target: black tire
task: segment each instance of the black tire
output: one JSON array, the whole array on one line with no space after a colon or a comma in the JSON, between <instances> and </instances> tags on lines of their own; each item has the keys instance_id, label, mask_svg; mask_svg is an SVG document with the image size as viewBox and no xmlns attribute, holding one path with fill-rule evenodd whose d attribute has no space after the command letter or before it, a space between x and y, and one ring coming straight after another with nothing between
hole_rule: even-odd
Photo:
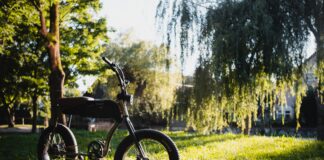
<instances>
[{"instance_id":1,"label":"black tire","mask_svg":"<svg viewBox=\"0 0 324 160\"><path fill-rule=\"evenodd\" d=\"M39 139L38 144L37 152L39 160L43 160L62 159L75 159L78 152L77 143L75 138L71 130L65 126L61 124L58 124L54 129L51 127L48 128L43 131ZM59 153L64 153L63 155L57 154Z\"/></svg>"},{"instance_id":2,"label":"black tire","mask_svg":"<svg viewBox=\"0 0 324 160\"><path fill-rule=\"evenodd\" d=\"M174 142L166 135L160 132L155 130L146 129L144 130L139 130L134 133L141 144L147 157L149 160L153 160L157 159L162 160L166 159L167 160L179 160L179 155L178 150ZM131 153L133 152L131 151L137 152L137 150L135 146L133 137L129 135L120 143L116 151L115 155L114 160L125 160L132 159L136 160L137 153ZM152 156L149 152L148 149L152 149L154 153L153 157L149 157ZM128 153L129 151L130 153L129 154L134 154L132 158L128 158ZM162 154L166 154L165 155L164 157L158 157ZM146 143L151 143L147 146L146 147ZM160 147L158 149L154 148L156 147ZM156 157L154 159L154 156L158 156Z\"/></svg>"}]
</instances>

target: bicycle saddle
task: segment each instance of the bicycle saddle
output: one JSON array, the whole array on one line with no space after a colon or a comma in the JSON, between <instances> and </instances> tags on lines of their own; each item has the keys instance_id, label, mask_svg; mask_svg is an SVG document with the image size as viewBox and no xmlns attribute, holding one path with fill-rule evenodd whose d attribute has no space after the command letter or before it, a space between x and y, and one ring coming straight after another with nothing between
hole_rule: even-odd
<instances>
[{"instance_id":1,"label":"bicycle saddle","mask_svg":"<svg viewBox=\"0 0 324 160\"><path fill-rule=\"evenodd\" d=\"M94 101L94 98L90 97L71 97L67 98L63 98L59 99L59 105L63 108L74 108L74 107L86 105L89 102Z\"/></svg>"},{"instance_id":2,"label":"bicycle saddle","mask_svg":"<svg viewBox=\"0 0 324 160\"><path fill-rule=\"evenodd\" d=\"M87 117L102 118L111 118L120 119L121 117L121 113L119 109L119 107L117 103L111 100L96 99L89 97L73 97L69 98L63 98L59 99L59 107L61 107L63 113L66 114L78 115Z\"/></svg>"}]
</instances>

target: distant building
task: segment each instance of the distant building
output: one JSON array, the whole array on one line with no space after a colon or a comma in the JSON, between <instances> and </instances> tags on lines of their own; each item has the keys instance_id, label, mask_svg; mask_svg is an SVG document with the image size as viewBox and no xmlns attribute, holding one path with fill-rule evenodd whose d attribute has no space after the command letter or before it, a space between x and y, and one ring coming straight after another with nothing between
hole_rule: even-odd
<instances>
[{"instance_id":1,"label":"distant building","mask_svg":"<svg viewBox=\"0 0 324 160\"><path fill-rule=\"evenodd\" d=\"M315 74L315 71L317 67L316 61L317 63L317 56L315 52L314 54L309 57L305 62L306 65L305 66L306 72L305 70L304 79L305 84L306 82L308 89L309 87L316 88L318 87L318 79Z\"/></svg>"},{"instance_id":2,"label":"distant building","mask_svg":"<svg viewBox=\"0 0 324 160\"><path fill-rule=\"evenodd\" d=\"M303 82L307 85L307 89L314 89L318 87L318 80L316 76L315 75L316 65L317 57L315 52L314 54L309 57L309 58L305 60L304 65L305 71L304 69ZM276 116L275 116L277 121L281 121L283 115L285 119L285 121L293 121L295 118L295 103L296 97L291 95L287 90L286 95L286 102L287 102L285 106L275 105L275 107L276 113L275 111Z\"/></svg>"},{"instance_id":3,"label":"distant building","mask_svg":"<svg viewBox=\"0 0 324 160\"><path fill-rule=\"evenodd\" d=\"M283 116L284 118L284 120L287 121L293 121L295 117L295 100L296 100L295 96L293 96L288 92L286 92L286 102L285 106L275 105L275 111L276 116L275 116L277 121L281 121L282 119Z\"/></svg>"}]
</instances>

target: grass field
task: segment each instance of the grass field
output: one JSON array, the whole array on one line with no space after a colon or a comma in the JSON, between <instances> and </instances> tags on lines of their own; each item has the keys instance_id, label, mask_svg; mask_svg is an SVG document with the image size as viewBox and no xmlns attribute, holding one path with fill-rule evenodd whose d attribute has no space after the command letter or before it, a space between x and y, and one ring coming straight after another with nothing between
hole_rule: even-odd
<instances>
[{"instance_id":1,"label":"grass field","mask_svg":"<svg viewBox=\"0 0 324 160\"><path fill-rule=\"evenodd\" d=\"M256 159L265 160L271 159L280 160L315 160L324 159L324 142L320 142L315 140L305 139L300 139L288 137L274 137L252 136L236 135L232 134L216 135L205 135L180 132L164 132L167 134L175 141L180 151L181 159L186 160L212 160L216 159L227 160L252 160ZM9 134L0 134L0 160L26 160L28 159L32 160L36 159L36 146L39 135L37 134ZM92 133L84 131L75 131L75 132L81 151L85 151L88 143L93 140L103 138L106 136L106 132L98 132ZM118 131L113 140L112 145L112 155L115 150L122 137L127 135L127 132L123 131ZM106 159L112 159L111 156Z\"/></svg>"}]
</instances>

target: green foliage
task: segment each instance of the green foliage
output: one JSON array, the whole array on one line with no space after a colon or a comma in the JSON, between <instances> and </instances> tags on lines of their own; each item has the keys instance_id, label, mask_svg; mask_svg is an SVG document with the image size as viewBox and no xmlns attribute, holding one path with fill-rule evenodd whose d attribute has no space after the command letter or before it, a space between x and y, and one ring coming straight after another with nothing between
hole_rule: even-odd
<instances>
[{"instance_id":1,"label":"green foliage","mask_svg":"<svg viewBox=\"0 0 324 160\"><path fill-rule=\"evenodd\" d=\"M38 19L34 16L35 10L33 13L33 7L19 1L18 4L24 6L24 7L17 6L8 2L2 2L9 10L4 10L0 13L8 13L8 15L4 15L4 19L8 25L13 25L15 31L10 35L5 35L10 37L11 41L7 41L3 46L3 50L0 52L1 66L1 77L0 84L3 94L0 102L1 106L8 107L13 107L12 103L21 103L29 99L36 94L39 96L44 96L48 90L46 76L48 72L44 63L46 55L45 51L42 47L44 43L38 35L38 30L32 23ZM17 19L11 19L10 15L15 15ZM6 32L6 28L2 28L2 31Z\"/></svg>"},{"instance_id":2,"label":"green foliage","mask_svg":"<svg viewBox=\"0 0 324 160\"><path fill-rule=\"evenodd\" d=\"M16 26L19 25L22 21L27 23L33 21L33 19L29 19L30 15L34 13L29 11L33 10L28 6L20 7L26 3L23 1L9 1L1 0L0 3L1 8L0 13L0 54L3 54L4 50L4 49L8 43L12 43L14 41L13 37L16 33L16 29L20 27ZM26 16L21 16L21 15L25 15Z\"/></svg>"},{"instance_id":3,"label":"green foliage","mask_svg":"<svg viewBox=\"0 0 324 160\"><path fill-rule=\"evenodd\" d=\"M40 28L39 13L32 0L26 1L12 1L0 0L1 7L0 14L1 27L0 28L0 58L1 64L0 71L1 77L0 82L0 86L2 94L0 102L0 106L12 107L14 102L31 101L33 96L40 97L45 108L41 108L41 115L49 116L49 106L47 97L49 89L48 85L49 69L49 59L45 41L39 33ZM92 1L78 1L68 0L66 1L60 1L60 6L59 10L60 14L60 40L55 39L52 35L48 34L47 38L60 42L60 50L62 62L65 74L66 85L72 88L77 88L75 81L80 74L95 74L99 73L98 57L104 50L104 45L108 42L106 20L96 14L102 7L98 0ZM40 5L43 10L45 18L49 16L47 8L51 5L48 1L39 1ZM77 94L72 90L67 91L68 97L72 94ZM46 24L48 29L49 24L48 21Z\"/></svg>"},{"instance_id":4,"label":"green foliage","mask_svg":"<svg viewBox=\"0 0 324 160\"><path fill-rule=\"evenodd\" d=\"M62 63L65 70L67 83L71 86L75 86L75 81L78 74L98 74L98 69L96 64L98 56L104 51L103 45L108 42L106 22L104 18L96 16L96 14L102 7L98 0L89 2L85 1L76 2L71 0L60 2L60 33L61 31L60 47ZM25 50L33 50L38 49L44 52L45 47L40 45L43 44L38 32L40 24L38 12L31 1L16 1L18 2L1 1L1 3L4 7L0 12L3 17L1 19L6 26L1 28L1 33L5 33L9 32L12 34L1 35L0 40L11 39L10 43L23 46ZM50 4L45 1L40 1L43 8L47 8ZM43 61L39 63L47 62L48 58L46 54L41 60ZM19 43L12 38L20 36L21 41ZM1 54L7 53L10 54L19 54L6 51L1 52ZM6 47L11 45L6 42L1 46ZM38 42L38 46L33 47L30 45L36 45ZM10 32L9 27L13 27ZM27 37L33 34L33 37Z\"/></svg>"},{"instance_id":5,"label":"green foliage","mask_svg":"<svg viewBox=\"0 0 324 160\"><path fill-rule=\"evenodd\" d=\"M62 1L60 5L60 10L61 14L60 17L61 21L60 28L61 35L60 44L60 50L63 68L66 75L66 83L70 86L76 86L75 82L79 75L99 74L101 70L98 58L100 54L104 52L105 48L104 46L108 43L107 31L108 32L106 19L102 17L98 17L97 12L102 8L101 4L99 0L91 1L84 1L76 2L72 0L70 1Z\"/></svg>"},{"instance_id":6,"label":"green foliage","mask_svg":"<svg viewBox=\"0 0 324 160\"><path fill-rule=\"evenodd\" d=\"M298 122L301 99L305 92L305 85L302 81L302 65L305 58L304 45L311 30L316 37L317 32L313 32L312 27L318 28L310 17L319 17L319 12L310 13L305 8L321 6L322 2L314 4L309 1L283 1L277 0L273 1L261 0L257 1L251 0L236 1L232 0L220 0L213 2L208 1L166 0L161 0L158 8L157 19L167 23L166 32L166 41L169 46L180 44L183 59L185 54L200 53L199 65L195 73L195 87L193 95L195 100L192 113L209 112L203 105L215 103L214 112L223 105L226 112L234 113L236 123L243 128L250 125L244 124L246 120L256 116L257 108L259 104L263 111L266 106L274 113L274 105L278 104L282 106L286 104L286 92L290 91L296 98L295 109ZM205 124L199 124L205 126L213 126L212 122ZM195 123L203 122L196 120L195 116L192 116ZM208 114L199 119L209 119Z\"/></svg>"}]
</instances>

